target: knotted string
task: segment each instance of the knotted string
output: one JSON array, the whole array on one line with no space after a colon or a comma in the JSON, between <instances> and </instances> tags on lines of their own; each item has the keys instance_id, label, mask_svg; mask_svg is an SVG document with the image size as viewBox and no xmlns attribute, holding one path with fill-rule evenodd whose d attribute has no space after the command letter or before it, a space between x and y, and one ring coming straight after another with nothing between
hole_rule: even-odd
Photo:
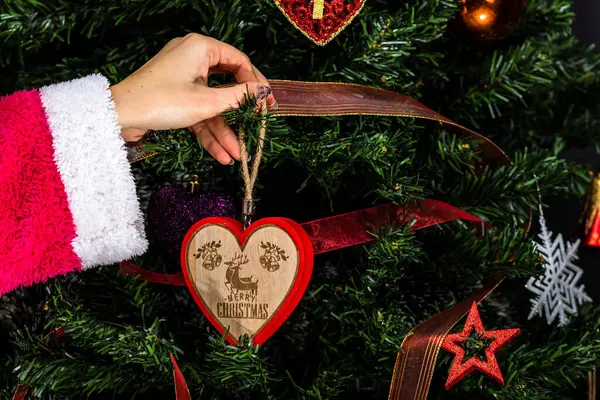
<instances>
[{"instance_id":1,"label":"knotted string","mask_svg":"<svg viewBox=\"0 0 600 400\"><path fill-rule=\"evenodd\" d=\"M248 154L246 149L245 134L243 127L239 132L239 138L241 157L242 173L244 181L244 189L245 193L242 213L244 218L244 230L252 223L251 219L255 211L255 202L253 198L254 186L257 178L259 166L262 158L264 140L266 136L267 126L265 115L267 111L266 100L258 101L259 111L262 117L259 132L257 147L252 164L252 169L250 172L248 165Z\"/></svg>"}]
</instances>

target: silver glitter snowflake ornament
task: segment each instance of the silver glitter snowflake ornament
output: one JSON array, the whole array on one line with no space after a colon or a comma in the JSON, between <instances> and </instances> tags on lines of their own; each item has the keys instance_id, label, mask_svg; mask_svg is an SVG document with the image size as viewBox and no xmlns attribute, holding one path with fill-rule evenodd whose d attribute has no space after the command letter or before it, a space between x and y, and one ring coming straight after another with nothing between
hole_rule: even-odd
<instances>
[{"instance_id":1,"label":"silver glitter snowflake ornament","mask_svg":"<svg viewBox=\"0 0 600 400\"><path fill-rule=\"evenodd\" d=\"M543 256L545 273L538 277L531 277L526 284L526 288L535 294L535 298L531 300L532 306L528 319L543 313L550 326L558 316L560 326L566 325L569 321L568 314L576 314L578 305L586 301L591 302L591 298L584 292L584 285L577 285L583 273L582 269L574 264L578 257L577 253L580 243L579 239L573 243L565 242L560 232L553 241L553 233L548 230L541 206L540 207L540 221L541 231L538 236L542 243L534 242L537 248Z\"/></svg>"}]
</instances>

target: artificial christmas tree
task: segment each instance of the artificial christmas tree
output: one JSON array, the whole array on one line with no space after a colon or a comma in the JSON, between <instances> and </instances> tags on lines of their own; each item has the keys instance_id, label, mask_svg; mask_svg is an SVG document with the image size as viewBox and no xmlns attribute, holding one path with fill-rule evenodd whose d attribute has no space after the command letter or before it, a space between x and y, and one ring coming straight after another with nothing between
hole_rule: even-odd
<instances>
[{"instance_id":1,"label":"artificial christmas tree","mask_svg":"<svg viewBox=\"0 0 600 400\"><path fill-rule=\"evenodd\" d=\"M590 177L586 168L559 158L564 147L600 141L600 125L594 115L600 86L600 55L576 42L571 31L573 16L566 1L529 0L517 27L493 41L470 41L450 27L461 14L461 2L431 1L394 2L367 0L342 31L325 44L315 44L287 20L274 0L49 1L19 0L0 3L0 86L3 94L100 72L116 83L138 68L174 37L196 32L217 38L243 50L269 79L302 82L338 82L385 89L413 105L415 100L446 119L372 111L361 115L334 108L332 85L314 92L322 102L310 116L282 107L270 117L255 194L258 199L255 218L287 217L316 231L316 221L391 204L399 210L418 210L435 200L454 207L462 216L428 224L429 214L412 212L416 226L404 219L357 230L371 239L315 255L312 276L305 294L285 323L259 348L244 339L235 347L226 342L200 311L187 287L166 285L123 274L117 266L75 273L6 294L0 304L1 349L0 394L9 399L21 384L30 398L175 398L172 354L185 378L192 399L366 399L383 399L403 392L415 381L419 398L573 399L587 391L586 377L598 364L600 313L590 302L582 305L565 326L548 326L543 317L528 319L530 294L524 286L529 278L543 273L543 260L534 243L538 201L536 181L543 196L584 196ZM239 164L224 167L214 162L188 130L149 133L143 144L151 156L133 163L138 193L144 207L159 187L182 185L197 174L204 193L229 193L241 207L244 194ZM505 386L474 372L447 391L444 386L454 355L438 351L447 332L456 333L474 300L488 330L519 328L521 332L496 354ZM154 245L147 253L130 261L148 271L176 276L183 268ZM422 354L430 380L408 375L419 356L417 338L433 345ZM254 114L250 103L227 118L236 130ZM255 150L259 128L245 131L251 155ZM65 334L51 342L43 339L58 328ZM213 75L211 85L228 83L227 77ZM328 16L330 4L343 2L324 0L323 15ZM484 349L473 343L474 356L484 357ZM318 2L299 1L309 11ZM299 87L289 86L288 95Z\"/></svg>"}]
</instances>

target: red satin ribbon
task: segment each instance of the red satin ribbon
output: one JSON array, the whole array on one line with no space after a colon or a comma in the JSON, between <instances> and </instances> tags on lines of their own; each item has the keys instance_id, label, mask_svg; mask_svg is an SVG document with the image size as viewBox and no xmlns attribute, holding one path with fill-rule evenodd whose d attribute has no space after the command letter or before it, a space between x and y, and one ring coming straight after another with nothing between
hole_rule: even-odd
<instances>
[{"instance_id":1,"label":"red satin ribbon","mask_svg":"<svg viewBox=\"0 0 600 400\"><path fill-rule=\"evenodd\" d=\"M174 367L174 381L176 397L176 400L192 400L185 380L179 368L173 355L169 354Z\"/></svg>"},{"instance_id":2,"label":"red satin ribbon","mask_svg":"<svg viewBox=\"0 0 600 400\"><path fill-rule=\"evenodd\" d=\"M313 245L315 254L319 254L361 244L365 244L374 241L376 238L372 233L383 227L398 226L414 223L409 230L413 231L456 220L464 220L487 225L484 221L462 210L443 202L435 200L423 200L422 202L412 201L404 207L387 204L325 218L300 224L308 234Z\"/></svg>"},{"instance_id":3,"label":"red satin ribbon","mask_svg":"<svg viewBox=\"0 0 600 400\"><path fill-rule=\"evenodd\" d=\"M316 255L374 241L377 237L372 234L382 227L399 226L414 223L409 231L422 229L439 224L456 220L464 220L488 226L484 221L462 210L443 202L435 200L424 200L420 202L412 201L404 207L387 204L316 220L300 224L310 237ZM155 283L177 286L186 286L182 273L178 273L169 275L148 271L128 261L121 262L120 269L121 273L138 277L138 279Z\"/></svg>"},{"instance_id":4,"label":"red satin ribbon","mask_svg":"<svg viewBox=\"0 0 600 400\"><path fill-rule=\"evenodd\" d=\"M23 400L25 399L28 392L28 386L26 385L19 385L16 390L12 399L13 400Z\"/></svg>"},{"instance_id":5,"label":"red satin ribbon","mask_svg":"<svg viewBox=\"0 0 600 400\"><path fill-rule=\"evenodd\" d=\"M125 261L120 263L120 272L125 275L137 276L139 280L155 283L164 284L175 286L186 286L186 284L182 273L168 274L162 274L146 270L128 261Z\"/></svg>"}]
</instances>

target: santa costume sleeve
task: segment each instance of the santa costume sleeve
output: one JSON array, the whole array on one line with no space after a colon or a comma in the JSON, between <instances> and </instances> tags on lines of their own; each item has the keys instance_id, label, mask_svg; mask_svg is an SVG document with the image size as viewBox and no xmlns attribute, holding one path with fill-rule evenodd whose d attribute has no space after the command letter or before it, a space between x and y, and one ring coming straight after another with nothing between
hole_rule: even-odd
<instances>
[{"instance_id":1,"label":"santa costume sleeve","mask_svg":"<svg viewBox=\"0 0 600 400\"><path fill-rule=\"evenodd\" d=\"M49 278L97 266L113 264L144 253L147 247L143 221L134 181L107 79L97 74L33 90L22 91L0 98L0 296L19 287L45 281Z\"/></svg>"}]
</instances>

